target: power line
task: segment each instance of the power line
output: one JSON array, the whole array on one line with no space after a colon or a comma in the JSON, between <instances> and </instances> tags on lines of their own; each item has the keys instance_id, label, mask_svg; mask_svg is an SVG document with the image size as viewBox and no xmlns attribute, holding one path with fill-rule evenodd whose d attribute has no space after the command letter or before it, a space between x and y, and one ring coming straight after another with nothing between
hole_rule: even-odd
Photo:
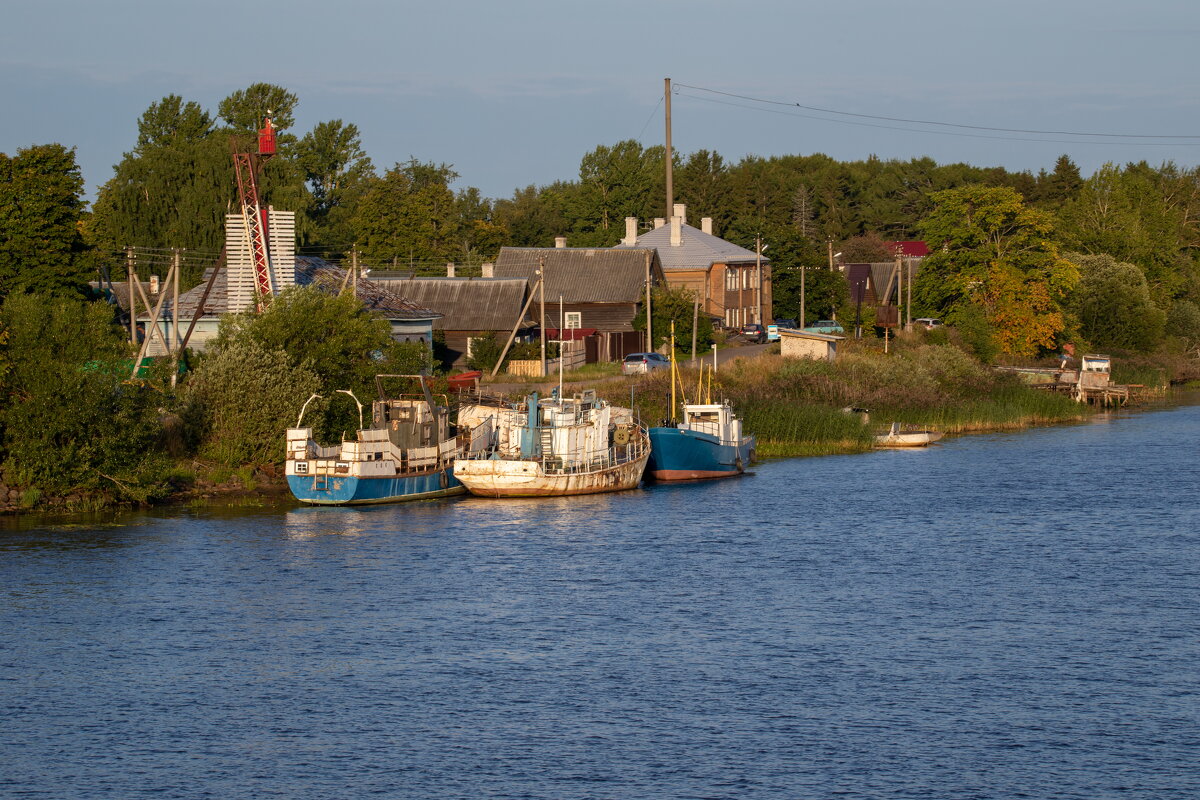
<instances>
[{"instance_id":1,"label":"power line","mask_svg":"<svg viewBox=\"0 0 1200 800\"><path fill-rule=\"evenodd\" d=\"M1058 135L1103 138L1138 139L1183 139L1200 140L1200 135L1127 134L1008 128L953 123L857 113L805 105L800 103L778 101L702 87L676 83L675 86L739 99L757 103L797 108L822 113L910 124L931 125L964 129L1036 135Z\"/></svg>"},{"instance_id":2,"label":"power line","mask_svg":"<svg viewBox=\"0 0 1200 800\"><path fill-rule=\"evenodd\" d=\"M849 125L932 135L1020 142L1035 142L1073 144L1111 145L1113 142L1078 140L1032 138L1025 136L999 136L920 129L845 120L832 119L780 110L768 109L680 92L681 96L708 102L757 111L836 124ZM1200 146L1200 142L1130 142L1133 146L1162 147L1193 147ZM777 105L791 105L793 104L773 103ZM773 101L758 101L769 103Z\"/></svg>"}]
</instances>

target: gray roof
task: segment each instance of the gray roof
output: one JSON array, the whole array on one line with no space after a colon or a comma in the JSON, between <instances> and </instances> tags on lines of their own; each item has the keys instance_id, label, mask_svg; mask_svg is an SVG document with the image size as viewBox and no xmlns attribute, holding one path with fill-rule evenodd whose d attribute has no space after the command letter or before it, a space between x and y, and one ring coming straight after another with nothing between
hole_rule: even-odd
<instances>
[{"instance_id":1,"label":"gray roof","mask_svg":"<svg viewBox=\"0 0 1200 800\"><path fill-rule=\"evenodd\" d=\"M644 296L647 267L651 270L651 281L659 284L663 279L661 263L655 250L647 248L522 248L502 247L495 263L495 277L500 278L525 278L532 292L538 278L535 273L543 258L545 265L545 294L547 302L556 301L561 296L566 303L636 303Z\"/></svg>"},{"instance_id":2,"label":"gray roof","mask_svg":"<svg viewBox=\"0 0 1200 800\"><path fill-rule=\"evenodd\" d=\"M636 245L617 245L618 248L636 247L640 248L651 247L657 249L664 270L668 271L680 269L706 269L716 263L728 264L754 262L758 259L755 253L718 237L686 224L681 224L681 237L679 245L671 246L671 224L667 224L638 236ZM762 262L767 263L768 259L764 256Z\"/></svg>"},{"instance_id":3,"label":"gray roof","mask_svg":"<svg viewBox=\"0 0 1200 800\"><path fill-rule=\"evenodd\" d=\"M409 300L392 290L360 276L357 282L357 296L367 309L387 319L397 321L436 320L441 314ZM315 257L298 256L296 260L295 277L296 285L318 287L332 294L339 293L347 271ZM226 269L216 279L205 303L205 316L215 316L229 312ZM213 268L209 268L198 286L179 295L180 318L186 320L194 316L206 284ZM163 304L163 317L171 318L171 302L168 298Z\"/></svg>"},{"instance_id":4,"label":"gray roof","mask_svg":"<svg viewBox=\"0 0 1200 800\"><path fill-rule=\"evenodd\" d=\"M442 314L434 323L434 330L471 331L494 331L511 329L523 307L527 284L525 279L421 277L397 279L377 277L376 282L413 302Z\"/></svg>"}]
</instances>

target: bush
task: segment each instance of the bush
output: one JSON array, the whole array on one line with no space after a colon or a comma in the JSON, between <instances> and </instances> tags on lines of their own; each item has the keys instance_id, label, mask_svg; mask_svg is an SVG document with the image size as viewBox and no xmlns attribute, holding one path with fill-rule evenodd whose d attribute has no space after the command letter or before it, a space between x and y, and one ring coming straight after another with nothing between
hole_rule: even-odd
<instances>
[{"instance_id":1,"label":"bush","mask_svg":"<svg viewBox=\"0 0 1200 800\"><path fill-rule=\"evenodd\" d=\"M160 496L165 461L157 446L160 428L157 407L163 397L143 382L128 380L130 365L121 331L113 323L112 309L106 304L30 295L11 295L0 310L0 323L8 336L7 350L8 372L1 380L6 401L0 411L3 434L5 474L9 481L59 495L70 492L101 493L120 499L142 502Z\"/></svg>"},{"instance_id":2,"label":"bush","mask_svg":"<svg viewBox=\"0 0 1200 800\"><path fill-rule=\"evenodd\" d=\"M303 405L320 387L320 377L306 364L294 367L286 353L279 349L268 349L252 339L230 341L204 359L187 386L185 415L190 429L198 441L200 456L226 466L273 463L282 459L286 428L293 426ZM308 409L318 417L324 412L324 404L315 402Z\"/></svg>"}]
</instances>

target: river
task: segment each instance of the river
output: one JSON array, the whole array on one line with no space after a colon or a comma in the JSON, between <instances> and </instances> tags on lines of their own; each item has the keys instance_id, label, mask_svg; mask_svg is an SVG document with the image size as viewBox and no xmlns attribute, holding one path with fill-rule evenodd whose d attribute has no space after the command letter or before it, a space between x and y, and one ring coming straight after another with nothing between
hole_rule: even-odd
<instances>
[{"instance_id":1,"label":"river","mask_svg":"<svg viewBox=\"0 0 1200 800\"><path fill-rule=\"evenodd\" d=\"M1197 498L1200 405L1102 416L1086 424L952 439L926 451L770 461L740 479L571 499L492 501L471 498L361 509L180 509L61 522L13 521L0 531L0 798L1183 798L1200 796L1200 510Z\"/></svg>"}]
</instances>

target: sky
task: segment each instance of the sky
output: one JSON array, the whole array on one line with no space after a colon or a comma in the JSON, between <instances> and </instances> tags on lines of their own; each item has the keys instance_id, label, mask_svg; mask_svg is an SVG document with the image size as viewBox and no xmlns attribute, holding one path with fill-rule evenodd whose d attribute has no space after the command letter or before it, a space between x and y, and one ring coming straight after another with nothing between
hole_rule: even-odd
<instances>
[{"instance_id":1,"label":"sky","mask_svg":"<svg viewBox=\"0 0 1200 800\"><path fill-rule=\"evenodd\" d=\"M597 147L635 138L648 147L664 142L663 78L672 78L673 148L683 155L707 148L734 162L748 155L826 154L840 160L919 158L1038 172L1068 153L1086 176L1107 162L1200 164L1200 74L1191 55L1200 43L1200 4L1192 0L1056 0L992 2L973 0L841 0L835 4L782 0L610 0L606 3L538 0L496 2L373 0L260 2L256 1L3 0L0 20L0 153L53 141L75 148L90 199L135 142L137 120L150 104L173 93L215 112L220 99L257 81L276 83L299 95L294 132L301 135L319 122L338 118L360 127L364 148L381 171L407 159L452 164L460 177L454 188L477 187L486 197L509 197L518 188L577 178L581 156ZM998 128L1060 133L1016 134ZM920 126L900 119L950 123Z\"/></svg>"}]
</instances>

